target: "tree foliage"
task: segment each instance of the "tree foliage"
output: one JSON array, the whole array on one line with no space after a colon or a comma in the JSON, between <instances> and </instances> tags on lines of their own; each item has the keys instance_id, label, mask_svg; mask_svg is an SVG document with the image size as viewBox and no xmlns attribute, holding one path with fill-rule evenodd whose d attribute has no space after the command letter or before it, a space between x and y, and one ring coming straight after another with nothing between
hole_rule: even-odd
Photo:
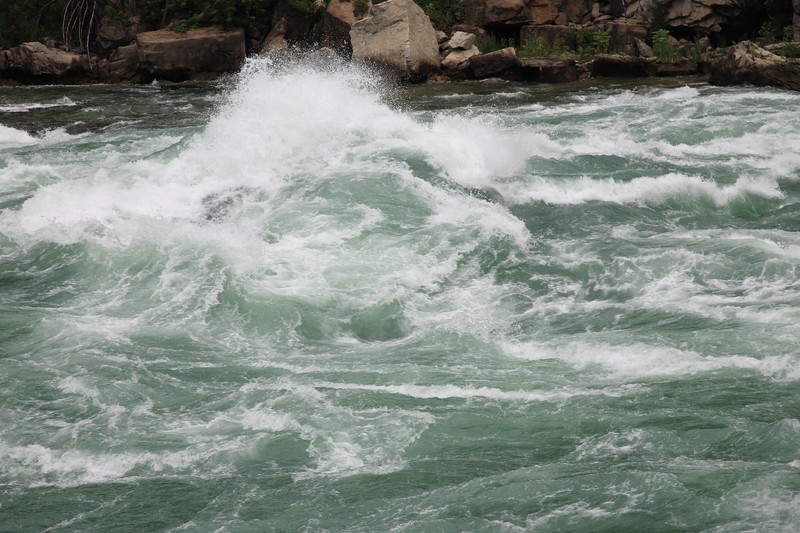
<instances>
[{"instance_id":1,"label":"tree foliage","mask_svg":"<svg viewBox=\"0 0 800 533\"><path fill-rule=\"evenodd\" d=\"M42 40L49 38L56 39L60 38L64 3L60 0L6 0L0 11L0 48L8 48L27 41Z\"/></svg>"}]
</instances>

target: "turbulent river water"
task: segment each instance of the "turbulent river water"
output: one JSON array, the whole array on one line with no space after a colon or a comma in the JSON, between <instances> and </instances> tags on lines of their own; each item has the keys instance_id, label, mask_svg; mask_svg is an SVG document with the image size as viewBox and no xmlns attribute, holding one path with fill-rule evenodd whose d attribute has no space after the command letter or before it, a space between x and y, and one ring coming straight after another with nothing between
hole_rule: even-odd
<instances>
[{"instance_id":1,"label":"turbulent river water","mask_svg":"<svg viewBox=\"0 0 800 533\"><path fill-rule=\"evenodd\" d=\"M48 87L0 89L0 531L62 531L434 531L717 532L800 531L800 94L768 89L710 87L695 79L652 85L543 86L493 82L387 89L370 73L351 66L282 65L251 61L239 77L212 90L147 87Z\"/></svg>"}]
</instances>

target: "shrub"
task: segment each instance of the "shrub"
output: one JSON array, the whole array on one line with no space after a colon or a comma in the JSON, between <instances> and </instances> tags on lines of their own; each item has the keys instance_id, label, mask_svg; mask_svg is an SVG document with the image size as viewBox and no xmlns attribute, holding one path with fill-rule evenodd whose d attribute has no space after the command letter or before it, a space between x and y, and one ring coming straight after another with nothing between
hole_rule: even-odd
<instances>
[{"instance_id":1,"label":"shrub","mask_svg":"<svg viewBox=\"0 0 800 533\"><path fill-rule=\"evenodd\" d=\"M517 50L518 57L546 57L559 56L563 54L571 52L561 37L550 40L541 35L537 35L531 37L526 43Z\"/></svg>"},{"instance_id":2,"label":"shrub","mask_svg":"<svg viewBox=\"0 0 800 533\"><path fill-rule=\"evenodd\" d=\"M669 32L665 29L661 29L653 33L653 52L656 58L666 61L678 61L682 56L676 46L670 43L670 37Z\"/></svg>"},{"instance_id":3,"label":"shrub","mask_svg":"<svg viewBox=\"0 0 800 533\"><path fill-rule=\"evenodd\" d=\"M577 54L580 61L588 61L595 55L608 53L610 49L610 43L611 37L609 33L601 31L591 31L583 29L577 31Z\"/></svg>"},{"instance_id":4,"label":"shrub","mask_svg":"<svg viewBox=\"0 0 800 533\"><path fill-rule=\"evenodd\" d=\"M475 42L475 46L477 46L481 53L489 53L512 46L514 46L510 39L497 39L490 36L478 37Z\"/></svg>"},{"instance_id":5,"label":"shrub","mask_svg":"<svg viewBox=\"0 0 800 533\"><path fill-rule=\"evenodd\" d=\"M449 32L452 26L463 22L465 14L463 3L459 1L445 0L429 0L426 2L420 2L420 6L430 18L433 25L437 29Z\"/></svg>"}]
</instances>

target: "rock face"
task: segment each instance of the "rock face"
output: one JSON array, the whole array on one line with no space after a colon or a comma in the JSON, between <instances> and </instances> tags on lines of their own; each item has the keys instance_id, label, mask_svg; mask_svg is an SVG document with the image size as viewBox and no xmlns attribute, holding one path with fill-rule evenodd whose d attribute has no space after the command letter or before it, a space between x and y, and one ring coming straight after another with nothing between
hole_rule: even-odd
<instances>
[{"instance_id":1,"label":"rock face","mask_svg":"<svg viewBox=\"0 0 800 533\"><path fill-rule=\"evenodd\" d=\"M136 35L142 28L141 17L135 0L105 0L98 3L99 15L96 27L96 43L100 52L104 53L115 48L129 44L134 40Z\"/></svg>"},{"instance_id":2,"label":"rock face","mask_svg":"<svg viewBox=\"0 0 800 533\"><path fill-rule=\"evenodd\" d=\"M356 15L354 6L352 1L338 0L329 0L326 8L319 25L319 41L321 46L330 48L341 51L348 55L352 53L352 47L350 39L350 30L352 26L358 19Z\"/></svg>"},{"instance_id":3,"label":"rock face","mask_svg":"<svg viewBox=\"0 0 800 533\"><path fill-rule=\"evenodd\" d=\"M608 24L607 29L611 35L610 44L610 49L616 52L631 54L637 49L636 40L644 41L647 38L648 30L646 26L639 24L620 22L613 22Z\"/></svg>"},{"instance_id":4,"label":"rock face","mask_svg":"<svg viewBox=\"0 0 800 533\"><path fill-rule=\"evenodd\" d=\"M212 79L221 73L236 71L242 64L245 57L245 39L243 30L226 30L214 27L191 30L182 33L166 30L139 33L136 39L140 69L148 73L153 77L176 81Z\"/></svg>"},{"instance_id":5,"label":"rock face","mask_svg":"<svg viewBox=\"0 0 800 533\"><path fill-rule=\"evenodd\" d=\"M790 60L772 53L749 41L744 41L729 48L723 57L712 65L710 83L723 86L732 85L750 84L758 86L772 86L795 90L800 90L800 60Z\"/></svg>"},{"instance_id":6,"label":"rock face","mask_svg":"<svg viewBox=\"0 0 800 533\"><path fill-rule=\"evenodd\" d=\"M646 23L652 22L652 15L661 10L668 26L682 29L700 35L706 35L720 31L722 25L741 13L743 2L739 0L674 0L670 2L665 0L634 0L626 2L625 17L636 19Z\"/></svg>"},{"instance_id":7,"label":"rock face","mask_svg":"<svg viewBox=\"0 0 800 533\"><path fill-rule=\"evenodd\" d=\"M353 58L371 61L385 66L398 73L401 79L412 82L425 80L429 74L439 71L439 47L435 30L428 16L411 0L388 0L374 6L366 17L352 25L350 32L353 51Z\"/></svg>"},{"instance_id":8,"label":"rock face","mask_svg":"<svg viewBox=\"0 0 800 533\"><path fill-rule=\"evenodd\" d=\"M134 43L129 45L116 48L111 54L108 59L108 81L115 83L136 83L142 81L138 71L139 62L137 45Z\"/></svg>"},{"instance_id":9,"label":"rock face","mask_svg":"<svg viewBox=\"0 0 800 533\"><path fill-rule=\"evenodd\" d=\"M800 0L793 0L793 9L794 13L793 20L793 41L800 41Z\"/></svg>"},{"instance_id":10,"label":"rock face","mask_svg":"<svg viewBox=\"0 0 800 533\"><path fill-rule=\"evenodd\" d=\"M530 0L464 0L465 16L465 24L483 27L499 24L522 24L527 23L530 19ZM547 4L549 2L544 1L539 3Z\"/></svg>"},{"instance_id":11,"label":"rock face","mask_svg":"<svg viewBox=\"0 0 800 533\"><path fill-rule=\"evenodd\" d=\"M78 54L48 47L38 42L28 42L7 50L0 52L0 77L35 83L81 83L97 78L100 74L100 62L96 58L90 59L86 54Z\"/></svg>"}]
</instances>

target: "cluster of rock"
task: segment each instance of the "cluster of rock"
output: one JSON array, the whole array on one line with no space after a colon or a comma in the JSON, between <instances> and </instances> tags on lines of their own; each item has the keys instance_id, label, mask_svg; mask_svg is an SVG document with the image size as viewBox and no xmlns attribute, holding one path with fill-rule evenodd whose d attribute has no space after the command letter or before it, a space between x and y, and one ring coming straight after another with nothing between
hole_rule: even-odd
<instances>
[{"instance_id":1,"label":"cluster of rock","mask_svg":"<svg viewBox=\"0 0 800 533\"><path fill-rule=\"evenodd\" d=\"M575 25L591 27L612 21L623 24L632 24L649 28L656 18L663 18L660 22L683 33L706 35L720 31L722 25L740 14L742 10L742 0L612 0L602 1L592 0L464 0L466 15L465 23L485 28L516 27L527 25Z\"/></svg>"},{"instance_id":2,"label":"cluster of rock","mask_svg":"<svg viewBox=\"0 0 800 533\"><path fill-rule=\"evenodd\" d=\"M207 80L215 78L221 74L235 71L240 68L245 58L245 39L243 30L208 27L180 33L169 30L161 30L138 33L132 43L114 49L106 59L90 54L65 51L36 42L24 43L16 47L0 52L0 81L4 78L25 83L85 83L90 82L135 83L159 79L172 81Z\"/></svg>"}]
</instances>

